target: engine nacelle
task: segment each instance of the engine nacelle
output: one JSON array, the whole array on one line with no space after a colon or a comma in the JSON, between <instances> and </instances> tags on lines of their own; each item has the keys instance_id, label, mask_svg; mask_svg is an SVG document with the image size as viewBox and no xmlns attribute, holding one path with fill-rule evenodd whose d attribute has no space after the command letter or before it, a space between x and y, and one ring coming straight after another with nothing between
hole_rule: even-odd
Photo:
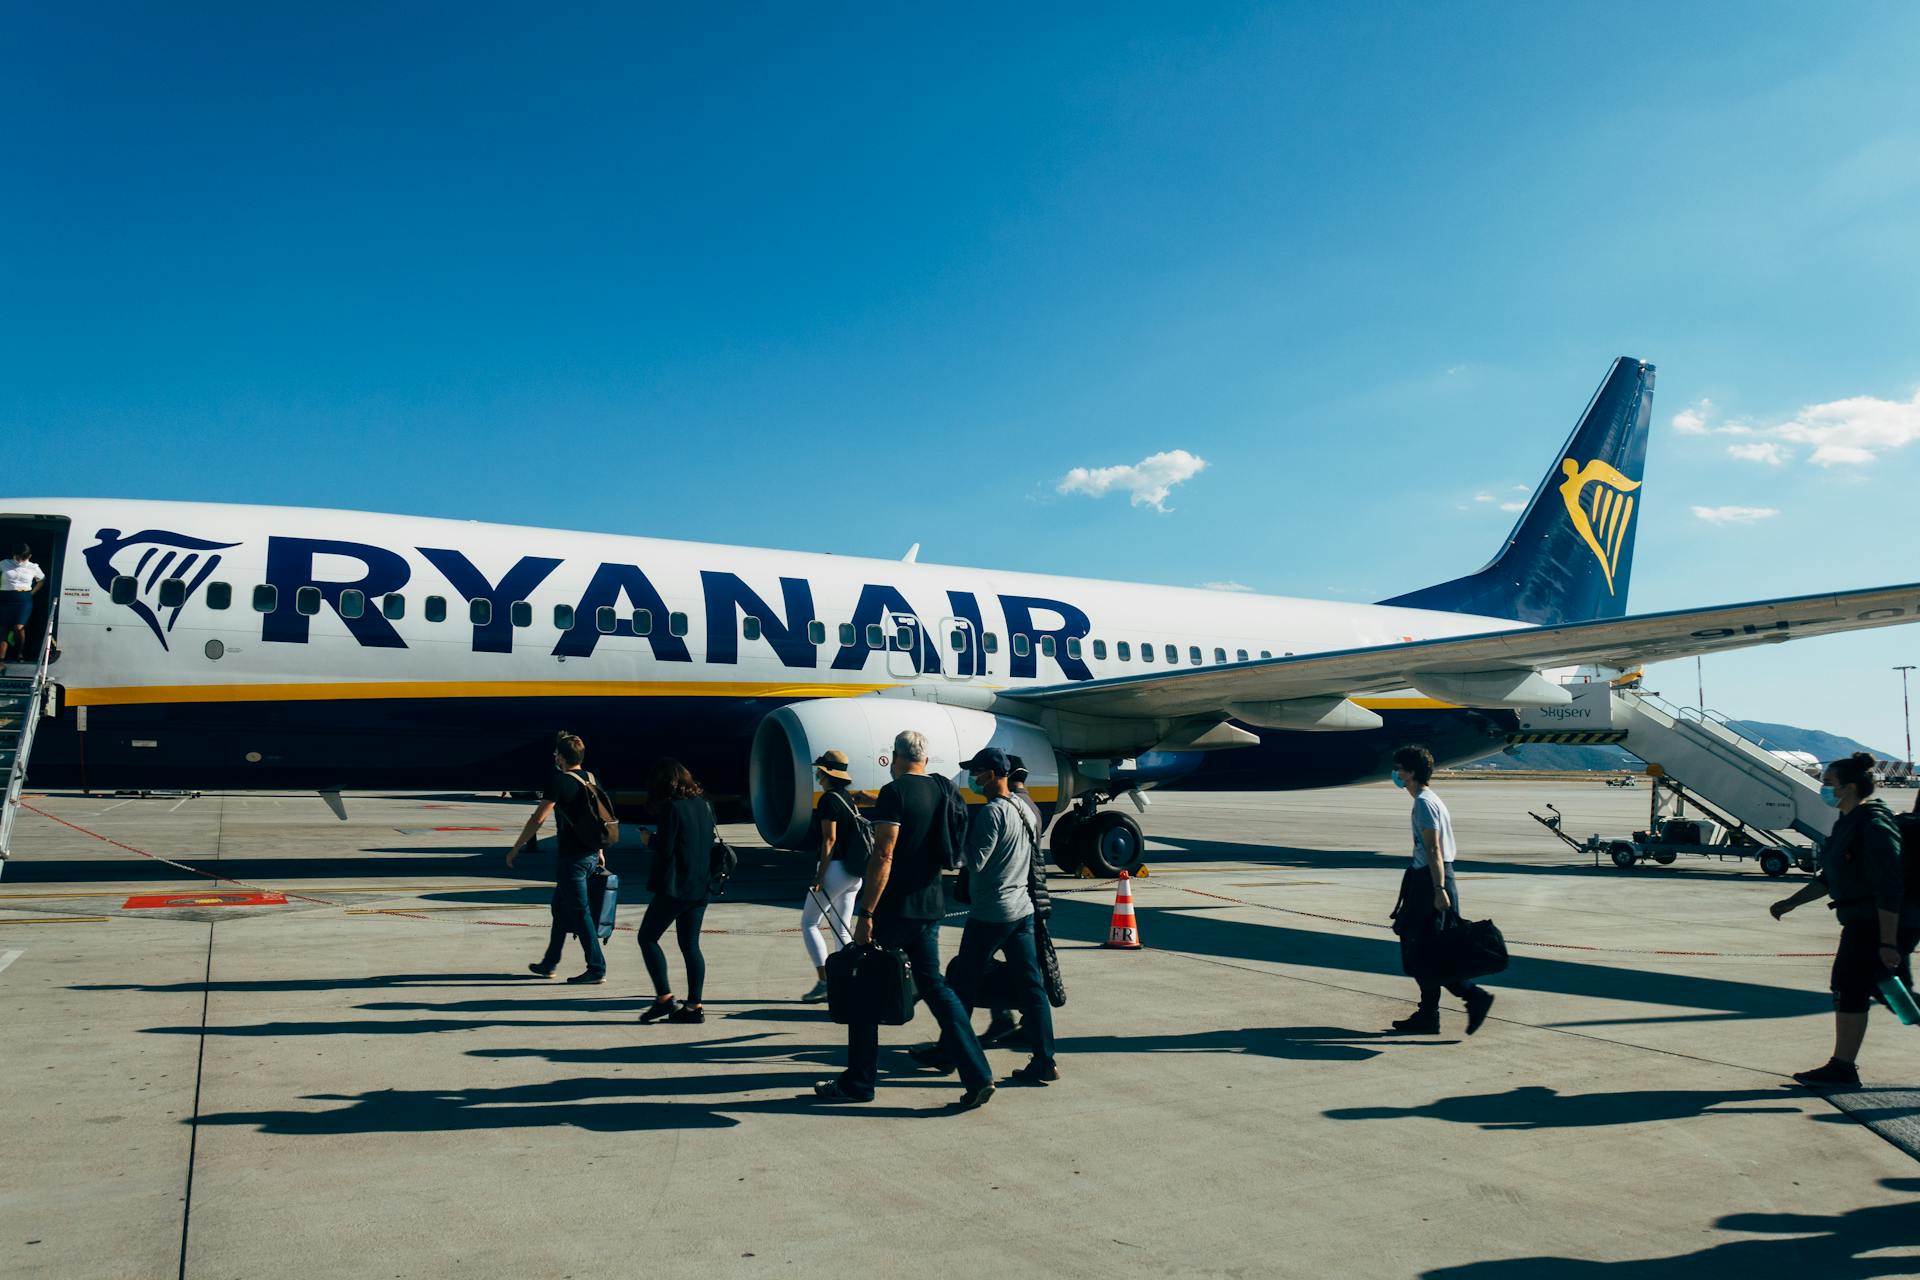
<instances>
[{"instance_id":1,"label":"engine nacelle","mask_svg":"<svg viewBox=\"0 0 1920 1280\"><path fill-rule=\"evenodd\" d=\"M980 711L902 698L863 696L802 701L774 710L758 725L751 751L749 784L754 818L761 837L775 847L797 848L807 834L817 795L812 761L830 749L847 753L855 791L873 793L892 779L889 769L894 738L901 731L916 730L925 735L930 747L927 772L951 777L964 792L970 783L958 765L983 747L994 746L1021 757L1029 772L1028 789L1043 806L1057 799L1059 778L1053 748L1043 731L1030 724Z\"/></svg>"}]
</instances>

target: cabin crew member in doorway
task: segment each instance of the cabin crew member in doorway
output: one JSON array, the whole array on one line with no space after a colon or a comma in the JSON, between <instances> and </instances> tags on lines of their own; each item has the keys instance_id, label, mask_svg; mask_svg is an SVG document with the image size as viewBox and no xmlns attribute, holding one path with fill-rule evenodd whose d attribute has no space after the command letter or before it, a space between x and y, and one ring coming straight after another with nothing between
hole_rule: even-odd
<instances>
[{"instance_id":1,"label":"cabin crew member in doorway","mask_svg":"<svg viewBox=\"0 0 1920 1280\"><path fill-rule=\"evenodd\" d=\"M30 657L25 652L27 646L25 629L32 616L35 595L45 581L45 572L33 561L31 548L23 543L18 546L12 557L0 561L0 664L8 660L10 651L18 652L24 657Z\"/></svg>"}]
</instances>

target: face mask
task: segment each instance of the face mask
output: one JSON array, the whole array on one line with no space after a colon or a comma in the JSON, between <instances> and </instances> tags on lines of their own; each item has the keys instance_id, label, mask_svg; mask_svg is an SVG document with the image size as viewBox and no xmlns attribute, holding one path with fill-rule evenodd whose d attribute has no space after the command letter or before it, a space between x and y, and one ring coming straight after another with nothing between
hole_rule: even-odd
<instances>
[{"instance_id":1,"label":"face mask","mask_svg":"<svg viewBox=\"0 0 1920 1280\"><path fill-rule=\"evenodd\" d=\"M1404 789L1406 784L1402 775L1398 769L1393 769L1390 774L1390 779L1393 785L1397 788Z\"/></svg>"},{"instance_id":2,"label":"face mask","mask_svg":"<svg viewBox=\"0 0 1920 1280\"><path fill-rule=\"evenodd\" d=\"M1839 801L1835 788L1824 785L1820 789L1821 798L1825 804L1831 807L1838 807Z\"/></svg>"}]
</instances>

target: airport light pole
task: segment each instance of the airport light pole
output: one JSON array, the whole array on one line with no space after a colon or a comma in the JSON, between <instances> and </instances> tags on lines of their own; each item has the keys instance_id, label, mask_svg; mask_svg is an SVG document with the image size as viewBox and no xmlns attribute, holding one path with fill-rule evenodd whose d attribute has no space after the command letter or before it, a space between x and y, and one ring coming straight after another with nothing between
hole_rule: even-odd
<instances>
[{"instance_id":1,"label":"airport light pole","mask_svg":"<svg viewBox=\"0 0 1920 1280\"><path fill-rule=\"evenodd\" d=\"M1908 673L1915 669L1914 663L1892 668L1901 673L1903 693L1903 720L1905 728L1905 743L1906 759L1910 777L1913 769L1913 755L1911 737L1910 706L1908 695Z\"/></svg>"}]
</instances>

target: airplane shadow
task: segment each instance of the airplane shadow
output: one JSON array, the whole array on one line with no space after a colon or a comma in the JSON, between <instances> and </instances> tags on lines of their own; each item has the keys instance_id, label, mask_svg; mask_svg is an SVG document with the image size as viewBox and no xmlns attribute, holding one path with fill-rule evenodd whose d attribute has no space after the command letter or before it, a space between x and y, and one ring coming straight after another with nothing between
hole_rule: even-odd
<instances>
[{"instance_id":1,"label":"airplane shadow","mask_svg":"<svg viewBox=\"0 0 1920 1280\"><path fill-rule=\"evenodd\" d=\"M1322 1113L1332 1120L1367 1120L1425 1118L1475 1126L1483 1130L1531 1130L1653 1123L1709 1115L1795 1113L1801 1110L1782 1086L1758 1089L1653 1090L1564 1095L1548 1086L1521 1086L1504 1092L1451 1097L1415 1107L1375 1106L1333 1109Z\"/></svg>"},{"instance_id":2,"label":"airplane shadow","mask_svg":"<svg viewBox=\"0 0 1920 1280\"><path fill-rule=\"evenodd\" d=\"M1238 862L1249 864L1249 871L1277 868L1304 870L1403 870L1406 857L1404 850L1382 851L1333 850L1208 839L1149 835L1152 847L1145 861L1154 866L1178 866L1191 863ZM1622 871L1604 860L1596 867L1587 855L1575 855L1561 846L1550 845L1540 850L1539 857L1567 856L1564 862L1526 862L1461 856L1455 865L1459 873L1531 876L1635 876L1722 881L1744 869L1757 882L1765 879L1752 862L1705 862L1698 858L1682 858L1667 866L1640 864L1630 871ZM1789 882L1798 886L1797 876Z\"/></svg>"},{"instance_id":3,"label":"airplane shadow","mask_svg":"<svg viewBox=\"0 0 1920 1280\"><path fill-rule=\"evenodd\" d=\"M1765 1236L1754 1240L1735 1240L1668 1257L1607 1262L1565 1257L1535 1257L1471 1263L1425 1271L1423 1280L1531 1280L1539 1276L1571 1277L1604 1276L1621 1280L1693 1280L1713 1276L1819 1275L1824 1280L1854 1280L1915 1274L1912 1253L1886 1257L1871 1256L1890 1250L1910 1250L1920 1243L1920 1205L1904 1203L1865 1207L1831 1215L1795 1213L1735 1213L1714 1221L1717 1230ZM1920 1178L1881 1179L1882 1188L1908 1194L1920 1193Z\"/></svg>"}]
</instances>

